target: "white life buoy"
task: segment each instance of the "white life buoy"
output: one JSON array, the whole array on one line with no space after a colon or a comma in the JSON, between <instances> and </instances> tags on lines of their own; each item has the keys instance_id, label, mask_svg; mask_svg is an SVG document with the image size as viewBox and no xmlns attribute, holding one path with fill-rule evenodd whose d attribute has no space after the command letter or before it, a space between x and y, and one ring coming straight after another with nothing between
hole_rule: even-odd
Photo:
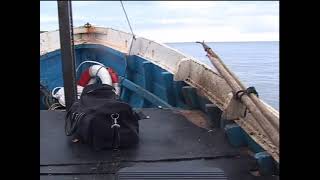
<instances>
[{"instance_id":1,"label":"white life buoy","mask_svg":"<svg viewBox=\"0 0 320 180\"><path fill-rule=\"evenodd\" d=\"M99 77L102 83L102 84L106 84L111 85L115 88L115 92L118 96L120 93L120 88L117 74L116 73L113 69L104 67L105 66L99 65L92 65L91 67L86 70L82 73L77 86L77 91L78 99L79 99L84 87L87 85L96 83L96 81L95 77ZM65 100L64 87L57 87L52 90L52 96L57 99L61 105L65 107ZM55 90L60 89L57 91Z\"/></svg>"},{"instance_id":2,"label":"white life buoy","mask_svg":"<svg viewBox=\"0 0 320 180\"><path fill-rule=\"evenodd\" d=\"M65 107L66 106L65 104L65 100L64 87L57 87L53 89L52 92L52 97L56 98L57 100L58 98L59 103L63 106ZM79 85L77 87L77 96L79 100L80 98L80 96L83 90L83 87ZM60 89L57 91L55 90Z\"/></svg>"},{"instance_id":3,"label":"white life buoy","mask_svg":"<svg viewBox=\"0 0 320 180\"><path fill-rule=\"evenodd\" d=\"M97 75L100 79L103 84L105 84L112 85L115 89L115 93L118 95L120 95L120 91L119 80L117 73L111 68L105 68L104 66L98 65L93 65L88 69L83 72L78 82L78 85L83 86L83 87L87 85L96 83L96 81L95 76Z\"/></svg>"},{"instance_id":4,"label":"white life buoy","mask_svg":"<svg viewBox=\"0 0 320 180\"><path fill-rule=\"evenodd\" d=\"M92 77L97 77L95 76L99 77L103 85L104 84L112 85L112 81L111 77L109 73L105 67L100 65L92 65L89 69L89 75Z\"/></svg>"}]
</instances>

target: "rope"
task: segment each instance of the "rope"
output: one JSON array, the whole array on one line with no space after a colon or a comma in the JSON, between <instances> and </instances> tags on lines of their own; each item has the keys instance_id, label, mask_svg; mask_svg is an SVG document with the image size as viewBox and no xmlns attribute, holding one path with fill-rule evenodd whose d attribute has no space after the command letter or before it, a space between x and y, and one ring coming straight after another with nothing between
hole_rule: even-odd
<instances>
[{"instance_id":1,"label":"rope","mask_svg":"<svg viewBox=\"0 0 320 180\"><path fill-rule=\"evenodd\" d=\"M48 90L45 86L41 84L41 81L40 83L40 97L42 94L42 99L41 99L43 104L48 108L50 108L50 106L54 103L54 99L51 95L50 91L48 91Z\"/></svg>"},{"instance_id":2,"label":"rope","mask_svg":"<svg viewBox=\"0 0 320 180\"><path fill-rule=\"evenodd\" d=\"M242 96L246 94L247 95L251 94L252 93L256 95L258 97L259 97L258 93L254 87L249 87L245 90L240 90L237 92L236 93L236 99L240 100L241 103L242 101ZM241 94L241 95L238 94L242 93Z\"/></svg>"},{"instance_id":3,"label":"rope","mask_svg":"<svg viewBox=\"0 0 320 180\"><path fill-rule=\"evenodd\" d=\"M97 71L95 75L96 78L99 72L102 68L107 68L104 66L105 65L101 66L100 67Z\"/></svg>"},{"instance_id":4,"label":"rope","mask_svg":"<svg viewBox=\"0 0 320 180\"><path fill-rule=\"evenodd\" d=\"M128 54L129 56L131 53L132 47L133 45L133 41L136 39L132 29L131 23L130 22L126 11L122 1L120 1L123 11L126 17L127 22L129 26L132 36L132 40L130 46L130 48ZM128 65L128 59L126 54L125 57L125 64L126 62L125 66L125 70L124 74L125 72L124 77L128 76L127 75Z\"/></svg>"},{"instance_id":5,"label":"rope","mask_svg":"<svg viewBox=\"0 0 320 180\"><path fill-rule=\"evenodd\" d=\"M58 103L53 103L55 104L52 104L48 110L56 110L58 108L63 108L63 106Z\"/></svg>"},{"instance_id":6,"label":"rope","mask_svg":"<svg viewBox=\"0 0 320 180\"><path fill-rule=\"evenodd\" d=\"M59 87L55 87L51 92L51 96L53 97L57 97L54 95L58 92L55 93L55 90L63 88L64 87L57 86Z\"/></svg>"},{"instance_id":7,"label":"rope","mask_svg":"<svg viewBox=\"0 0 320 180\"><path fill-rule=\"evenodd\" d=\"M95 61L88 60L84 61L78 65L77 69L76 70L77 73L78 71L81 66L82 65L86 63L91 63L99 65L104 66L102 63Z\"/></svg>"},{"instance_id":8,"label":"rope","mask_svg":"<svg viewBox=\"0 0 320 180\"><path fill-rule=\"evenodd\" d=\"M252 93L256 95L258 97L259 97L258 93L255 88L256 87L249 87L245 90L239 90L237 93L236 91L235 98L241 102L242 104L242 96L246 94L247 95L251 94ZM244 113L242 117L244 118L246 117L248 108L246 106Z\"/></svg>"},{"instance_id":9,"label":"rope","mask_svg":"<svg viewBox=\"0 0 320 180\"><path fill-rule=\"evenodd\" d=\"M125 9L123 4L121 0L120 2L122 6L122 8L125 14L127 21L128 24L132 34L134 37L134 35L130 22Z\"/></svg>"}]
</instances>

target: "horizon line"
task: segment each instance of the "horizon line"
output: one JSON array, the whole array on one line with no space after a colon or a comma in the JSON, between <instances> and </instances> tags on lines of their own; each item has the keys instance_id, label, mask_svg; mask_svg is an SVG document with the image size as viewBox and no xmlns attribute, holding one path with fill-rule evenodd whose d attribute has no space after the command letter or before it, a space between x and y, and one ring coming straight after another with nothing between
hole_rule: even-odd
<instances>
[{"instance_id":1,"label":"horizon line","mask_svg":"<svg viewBox=\"0 0 320 180\"><path fill-rule=\"evenodd\" d=\"M279 40L256 40L252 41L205 41L205 43L217 43L224 42L222 43L229 42L231 43L236 42L242 42L240 43L247 42L279 42ZM183 42L161 42L164 43L197 43L193 41L185 41Z\"/></svg>"}]
</instances>

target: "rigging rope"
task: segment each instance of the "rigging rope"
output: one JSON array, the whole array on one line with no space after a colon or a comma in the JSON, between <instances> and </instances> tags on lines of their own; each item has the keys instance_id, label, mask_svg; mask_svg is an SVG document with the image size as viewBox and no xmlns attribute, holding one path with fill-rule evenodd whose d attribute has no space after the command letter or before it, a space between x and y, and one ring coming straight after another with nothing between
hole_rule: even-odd
<instances>
[{"instance_id":1,"label":"rigging rope","mask_svg":"<svg viewBox=\"0 0 320 180\"><path fill-rule=\"evenodd\" d=\"M127 15L126 11L122 2L123 1L120 1L121 5L126 17L127 21L128 24L130 29L133 36L134 38L134 34L132 29L131 24Z\"/></svg>"},{"instance_id":2,"label":"rigging rope","mask_svg":"<svg viewBox=\"0 0 320 180\"><path fill-rule=\"evenodd\" d=\"M128 54L129 55L125 55L125 63L126 61L125 68L124 76L126 79L127 75L128 65L128 60L127 56L129 56L131 53L132 48L133 44L134 39L135 41L135 36L133 32L132 27L127 14L124 6L122 1L120 1L123 11L126 17L127 22L129 26L132 36L132 40L130 46L130 48Z\"/></svg>"}]
</instances>

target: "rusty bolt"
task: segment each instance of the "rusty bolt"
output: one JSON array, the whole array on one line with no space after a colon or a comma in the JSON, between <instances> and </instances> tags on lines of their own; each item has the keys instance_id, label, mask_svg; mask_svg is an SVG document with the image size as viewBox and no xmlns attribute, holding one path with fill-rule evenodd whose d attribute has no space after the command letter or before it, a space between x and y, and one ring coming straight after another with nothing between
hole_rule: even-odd
<instances>
[{"instance_id":1,"label":"rusty bolt","mask_svg":"<svg viewBox=\"0 0 320 180\"><path fill-rule=\"evenodd\" d=\"M84 26L86 28L90 28L91 26L91 24L87 22Z\"/></svg>"}]
</instances>

